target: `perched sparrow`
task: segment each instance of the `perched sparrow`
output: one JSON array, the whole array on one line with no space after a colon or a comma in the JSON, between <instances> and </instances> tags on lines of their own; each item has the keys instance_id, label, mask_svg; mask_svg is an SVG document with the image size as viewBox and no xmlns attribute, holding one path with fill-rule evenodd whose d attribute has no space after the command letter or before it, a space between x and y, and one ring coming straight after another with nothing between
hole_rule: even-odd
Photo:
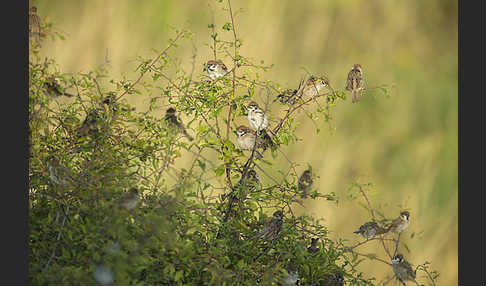
<instances>
[{"instance_id":1,"label":"perched sparrow","mask_svg":"<svg viewBox=\"0 0 486 286\"><path fill-rule=\"evenodd\" d=\"M40 18L37 13L37 8L33 5L29 10L29 36L34 38L34 39L38 44L40 42L41 28L41 22Z\"/></svg>"},{"instance_id":2,"label":"perched sparrow","mask_svg":"<svg viewBox=\"0 0 486 286\"><path fill-rule=\"evenodd\" d=\"M290 265L286 268L287 274L287 275L282 278L282 284L287 286L294 285L295 285L299 277L299 273L297 268L295 266L291 265Z\"/></svg>"},{"instance_id":3,"label":"perched sparrow","mask_svg":"<svg viewBox=\"0 0 486 286\"><path fill-rule=\"evenodd\" d=\"M94 275L95 278L98 283L104 286L113 285L114 281L113 273L107 266L103 264L100 264L95 266L95 270Z\"/></svg>"},{"instance_id":4,"label":"perched sparrow","mask_svg":"<svg viewBox=\"0 0 486 286\"><path fill-rule=\"evenodd\" d=\"M193 139L187 132L183 124L181 118L175 115L176 111L175 108L170 107L166 111L165 120L169 126L170 130L175 133L181 132L183 135L187 137L189 141L193 141Z\"/></svg>"},{"instance_id":5,"label":"perched sparrow","mask_svg":"<svg viewBox=\"0 0 486 286\"><path fill-rule=\"evenodd\" d=\"M241 178L236 185L238 187L242 187L246 188L251 192L255 191L260 183L260 178L258 174L257 174L255 170L251 169L250 171L249 169L245 178Z\"/></svg>"},{"instance_id":6,"label":"perched sparrow","mask_svg":"<svg viewBox=\"0 0 486 286\"><path fill-rule=\"evenodd\" d=\"M263 134L263 138L268 145L273 146L273 142L271 137L268 134L265 129L267 128L269 123L267 115L265 113L258 105L255 101L251 101L247 107L248 113L248 121L251 128L259 134L259 133Z\"/></svg>"},{"instance_id":7,"label":"perched sparrow","mask_svg":"<svg viewBox=\"0 0 486 286\"><path fill-rule=\"evenodd\" d=\"M279 235L282 229L283 223L283 219L284 215L282 211L278 210L273 213L273 216L261 231L254 237L260 237L266 240L270 240L271 241L276 239Z\"/></svg>"},{"instance_id":8,"label":"perched sparrow","mask_svg":"<svg viewBox=\"0 0 486 286\"><path fill-rule=\"evenodd\" d=\"M235 186L235 189L239 189L242 191L241 194L241 200L245 200L247 192L254 192L257 188L260 183L260 178L258 174L257 174L255 170L251 169L252 170L248 170L247 174L244 179L243 177L239 180ZM233 191L231 193L222 195L222 199L224 200L229 196L231 202L232 202L238 199L237 198Z\"/></svg>"},{"instance_id":9,"label":"perched sparrow","mask_svg":"<svg viewBox=\"0 0 486 286\"><path fill-rule=\"evenodd\" d=\"M247 108L248 112L248 121L251 128L256 131L260 131L265 129L266 128L267 128L269 123L268 118L264 111L258 105L255 101L253 101L248 104Z\"/></svg>"},{"instance_id":10,"label":"perched sparrow","mask_svg":"<svg viewBox=\"0 0 486 286\"><path fill-rule=\"evenodd\" d=\"M47 96L56 97L61 96L72 97L75 95L68 93L64 92L64 88L60 86L60 84L53 78L49 78L47 82L44 85L45 89L45 93Z\"/></svg>"},{"instance_id":11,"label":"perched sparrow","mask_svg":"<svg viewBox=\"0 0 486 286\"><path fill-rule=\"evenodd\" d=\"M236 142L239 149L242 150L247 150L252 151L254 147L255 143L256 144L256 148L261 148L265 149L266 145L264 140L256 136L256 135L253 130L252 130L246 126L242 125L236 129L237 135ZM263 157L258 151L254 151L256 152L258 156Z\"/></svg>"},{"instance_id":12,"label":"perched sparrow","mask_svg":"<svg viewBox=\"0 0 486 286\"><path fill-rule=\"evenodd\" d=\"M222 61L218 60L217 61L213 60L210 60L205 64L204 69L212 80L214 80L227 74L228 72L227 68Z\"/></svg>"},{"instance_id":13,"label":"perched sparrow","mask_svg":"<svg viewBox=\"0 0 486 286\"><path fill-rule=\"evenodd\" d=\"M71 173L69 169L66 167L60 164L58 160L55 158L50 158L49 161L48 165L49 175L50 179L56 184L62 186L67 186L70 182L74 181Z\"/></svg>"},{"instance_id":14,"label":"perched sparrow","mask_svg":"<svg viewBox=\"0 0 486 286\"><path fill-rule=\"evenodd\" d=\"M311 246L308 247L307 250L309 253L315 253L319 251L319 247L318 249L317 245L319 238L311 238Z\"/></svg>"},{"instance_id":15,"label":"perched sparrow","mask_svg":"<svg viewBox=\"0 0 486 286\"><path fill-rule=\"evenodd\" d=\"M233 207L236 202L243 202L246 198L247 194L255 191L260 183L260 179L258 174L252 169L248 170L247 174L244 179L243 176L236 184L231 192L227 194L223 194L221 197L222 201L226 200L228 197L228 202L227 207L225 211L225 216L224 221L227 221L228 218L236 214L236 210Z\"/></svg>"},{"instance_id":16,"label":"perched sparrow","mask_svg":"<svg viewBox=\"0 0 486 286\"><path fill-rule=\"evenodd\" d=\"M393 231L391 232L396 233L398 234L402 232L408 228L410 221L410 213L407 211L401 211L400 216L392 221L391 225L387 228L386 232Z\"/></svg>"},{"instance_id":17,"label":"perched sparrow","mask_svg":"<svg viewBox=\"0 0 486 286\"><path fill-rule=\"evenodd\" d=\"M102 101L102 106L101 106L90 111L81 125L77 130L79 136L86 136L91 133L92 134L98 132L100 127L102 126L103 121L107 118L107 114L110 108L114 111L117 107L117 106L114 100L115 96L112 94L105 97Z\"/></svg>"},{"instance_id":18,"label":"perched sparrow","mask_svg":"<svg viewBox=\"0 0 486 286\"><path fill-rule=\"evenodd\" d=\"M404 259L402 254L398 254L393 257L392 262L392 267L394 272L396 276L403 285L406 286L406 285L405 281L409 280L415 282L418 286L418 284L415 279L416 275L412 268L410 264L405 260Z\"/></svg>"},{"instance_id":19,"label":"perched sparrow","mask_svg":"<svg viewBox=\"0 0 486 286\"><path fill-rule=\"evenodd\" d=\"M131 188L128 193L126 193L121 197L119 198L118 202L121 207L130 210L134 209L137 205L140 199L138 189L134 188Z\"/></svg>"},{"instance_id":20,"label":"perched sparrow","mask_svg":"<svg viewBox=\"0 0 486 286\"><path fill-rule=\"evenodd\" d=\"M86 136L91 133L93 132L97 132L102 120L103 120L103 116L100 114L105 110L101 108L97 108L90 111L81 125L77 130L78 134L81 136Z\"/></svg>"},{"instance_id":21,"label":"perched sparrow","mask_svg":"<svg viewBox=\"0 0 486 286\"><path fill-rule=\"evenodd\" d=\"M311 76L306 82L303 91L304 96L314 96L320 94L320 92L324 90L329 84L329 82L327 78L323 76L319 77Z\"/></svg>"},{"instance_id":22,"label":"perched sparrow","mask_svg":"<svg viewBox=\"0 0 486 286\"><path fill-rule=\"evenodd\" d=\"M344 278L342 274L340 273L335 273L326 279L322 281L321 281L320 285L323 286L343 286L344 284Z\"/></svg>"},{"instance_id":23,"label":"perched sparrow","mask_svg":"<svg viewBox=\"0 0 486 286\"><path fill-rule=\"evenodd\" d=\"M365 239L371 239L375 237L375 235L386 233L386 230L382 227L379 226L376 222L372 221L368 222L367 222L360 226L359 230L355 231L354 233L362 235Z\"/></svg>"},{"instance_id":24,"label":"perched sparrow","mask_svg":"<svg viewBox=\"0 0 486 286\"><path fill-rule=\"evenodd\" d=\"M312 189L313 183L312 174L310 170L310 169L306 170L301 174L301 175L298 181L298 190L301 195L303 198L307 198L308 192Z\"/></svg>"},{"instance_id":25,"label":"perched sparrow","mask_svg":"<svg viewBox=\"0 0 486 286\"><path fill-rule=\"evenodd\" d=\"M294 89L286 89L276 97L275 101L277 100L283 104L285 104L294 105L297 101L298 99L297 94L298 90Z\"/></svg>"},{"instance_id":26,"label":"perched sparrow","mask_svg":"<svg viewBox=\"0 0 486 286\"><path fill-rule=\"evenodd\" d=\"M363 72L360 64L355 64L351 70L348 74L347 81L346 89L352 92L353 97L352 98L352 102L355 103L358 101L358 93L362 88L363 90Z\"/></svg>"}]
</instances>

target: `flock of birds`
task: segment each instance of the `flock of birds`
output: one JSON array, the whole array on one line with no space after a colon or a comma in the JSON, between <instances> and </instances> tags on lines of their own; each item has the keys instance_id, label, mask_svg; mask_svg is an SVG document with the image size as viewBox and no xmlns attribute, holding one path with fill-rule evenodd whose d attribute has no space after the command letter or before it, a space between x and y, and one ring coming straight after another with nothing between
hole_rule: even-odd
<instances>
[{"instance_id":1,"label":"flock of birds","mask_svg":"<svg viewBox=\"0 0 486 286\"><path fill-rule=\"evenodd\" d=\"M257 158L263 158L262 154L255 149L264 149L275 144L267 130L269 123L268 117L264 110L254 100L247 105L249 127L241 124L236 130L237 137L236 144L240 150L256 151ZM275 98L284 104L294 105L302 97L318 95L325 88L329 86L328 78L311 76L305 83L297 89L287 89ZM376 236L390 232L399 234L408 228L411 214L407 211L402 211L399 217L393 220L386 229L374 221L369 221L360 226L358 230L354 232L369 240ZM281 210L277 210L263 228L253 237L271 241L277 239L282 229L284 222L284 214ZM56 185L66 186L75 180L68 168L60 164L58 160L50 157L48 169L50 178ZM405 281L415 281L416 276L411 266L404 258L402 254L398 253L392 258L392 267L395 274L401 283L406 286ZM358 102L358 92L363 89L363 71L360 64L355 64L350 71L347 78L346 89L352 93L352 103ZM91 111L77 130L78 136L86 136L97 129L100 121L100 113L104 108L100 107ZM171 107L166 110L165 120L173 132L180 132L191 142L194 138L188 134L180 117L176 115L176 109ZM208 76L213 81L225 76L230 72L221 60L210 60L203 66ZM115 202L122 208L131 211L136 207L140 200L140 195L137 188L132 188ZM34 6L29 9L29 34L38 43L42 35L40 18L37 14L37 8ZM298 182L298 190L304 199L312 188L313 182L311 169L306 169L300 176ZM63 87L52 78L44 84L46 94L53 97L60 96L72 97L73 95L65 92ZM298 280L298 270L293 264L289 264L286 269L288 274L280 281L285 285L295 285ZM248 181L254 190L260 182L260 178L254 170L249 170L247 176L239 181L237 186L248 186ZM96 267L95 276L100 283L107 285L113 281L105 267L101 265ZM323 286L339 286L344 285L344 276L338 272L319 283ZM316 253L320 250L317 245L319 238L311 238L311 244L307 249L309 253ZM114 96L108 96L103 101L104 105L114 105ZM235 201L236 197L232 194L231 198Z\"/></svg>"},{"instance_id":2,"label":"flock of birds","mask_svg":"<svg viewBox=\"0 0 486 286\"><path fill-rule=\"evenodd\" d=\"M255 149L260 147L264 150L269 146L273 146L272 138L266 130L269 124L268 116L254 100L247 105L249 127L241 124L236 131L237 136L236 143L240 150L254 150L259 158L264 156ZM390 232L399 234L408 228L410 215L408 211L404 211L386 228L380 226L374 221L365 222L355 233L361 235L366 239L371 239L378 235ZM283 227L284 212L277 210L263 228L254 238L259 238L269 241L277 239ZM415 281L415 274L410 264L404 259L402 254L396 254L392 260L392 266L395 274L404 285L407 280ZM87 136L93 131L97 131L100 120L100 112L105 108L99 107L91 111L77 130L78 136ZM164 119L173 133L181 132L191 142L194 138L188 134L180 117L176 115L176 109L171 107L166 110ZM64 185L68 183L66 178L72 178L67 168L59 164L58 160L54 159L49 164L50 179L57 184ZM357 102L356 94L362 87L362 70L360 64L356 64L349 73L347 83L347 89L353 93L353 102ZM319 94L329 83L325 77L317 77L311 76L303 89L299 88L304 96L313 96ZM135 208L140 200L139 190L133 187L116 201L120 207L130 211ZM213 81L228 74L226 66L220 61L209 61L204 65L208 75ZM298 179L298 191L304 199L313 186L312 170L306 169ZM260 176L253 169L248 171L247 177L240 180L237 185L250 186L253 190L260 182ZM276 98L283 103L294 104L298 101L298 90L286 90ZM295 285L298 279L298 269L291 264L287 268L288 275L283 278L281 282L285 285ZM344 285L344 276L340 273L335 273L319 284L325 286L335 286ZM315 253L320 250L317 246L318 238L312 238L311 245L308 249L308 253ZM114 102L114 96L108 96L103 101L104 106L112 106ZM54 90L59 91L64 89L55 86ZM234 202L236 198L233 194L231 197ZM57 95L61 95L60 91Z\"/></svg>"}]
</instances>

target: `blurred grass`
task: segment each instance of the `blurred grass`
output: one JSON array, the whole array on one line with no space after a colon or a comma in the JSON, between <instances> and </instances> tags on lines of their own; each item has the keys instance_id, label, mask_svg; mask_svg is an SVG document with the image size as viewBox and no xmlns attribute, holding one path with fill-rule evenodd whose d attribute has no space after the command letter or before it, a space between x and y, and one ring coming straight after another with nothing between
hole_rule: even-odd
<instances>
[{"instance_id":1,"label":"blurred grass","mask_svg":"<svg viewBox=\"0 0 486 286\"><path fill-rule=\"evenodd\" d=\"M370 92L357 104L352 105L349 99L333 111L335 132L329 132L325 123L319 123L320 133L316 134L314 124L302 115L298 135L307 139L292 148L283 148L289 158L300 163L299 173L309 162L320 177L318 187L321 192L335 192L340 198L339 206L325 201L309 201L305 210L324 218L333 234L356 242L358 238L351 233L369 217L367 211L346 198L348 185L358 175L367 174L360 182L372 182L376 185L370 195L373 204L381 209L387 217L394 218L403 206L411 211L411 225L403 239L412 252L400 249L413 265L429 260L440 273L438 285L457 285L458 228L457 213L458 173L457 50L457 1L398 1L310 0L301 5L296 1L232 0L233 10L243 9L236 17L238 36L243 39L242 55L276 65L265 77L295 88L304 72L302 66L312 73L328 75L335 87L344 87L347 73L354 63L362 64L367 86L395 83L391 98L384 98L379 91ZM212 56L206 45L209 41L209 29L213 9L217 28L230 21L217 2L189 0L181 1L69 1L29 1L38 8L41 17L48 16L67 36L66 40L45 43L42 52L56 58L64 72L87 71L103 63L107 50L111 63L111 75L119 79L123 73L133 78L136 56L152 56L151 48L164 48L174 28L186 26L195 33L194 45L197 49L196 69ZM364 272L381 278L392 271L380 264L364 262L361 267ZM185 44L177 53L189 63L194 47ZM147 104L133 97L129 100L138 108ZM277 104L271 110L277 115ZM360 251L373 251L373 246ZM416 236L412 240L409 235L415 232Z\"/></svg>"}]
</instances>

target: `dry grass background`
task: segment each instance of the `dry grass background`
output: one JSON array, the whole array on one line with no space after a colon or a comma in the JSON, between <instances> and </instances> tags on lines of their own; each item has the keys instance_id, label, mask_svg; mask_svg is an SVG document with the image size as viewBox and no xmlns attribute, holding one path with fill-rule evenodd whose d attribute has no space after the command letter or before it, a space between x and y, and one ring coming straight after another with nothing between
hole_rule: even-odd
<instances>
[{"instance_id":1,"label":"dry grass background","mask_svg":"<svg viewBox=\"0 0 486 286\"><path fill-rule=\"evenodd\" d=\"M397 216L402 207L411 210L411 225L403 239L411 251L400 248L412 265L431 260L432 267L440 272L438 285L458 285L458 213L458 167L457 18L457 1L433 0L424 1L334 0L283 1L275 0L232 0L233 10L243 9L236 17L238 36L243 39L242 55L256 59L262 59L276 66L264 77L295 88L304 72L301 66L313 73L327 75L336 86L344 87L347 72L355 62L363 66L367 85L395 83L397 87L388 99L375 92L362 98L359 104L352 104L350 99L336 108L332 125L337 130L331 133L325 123L320 123L321 132L317 134L314 125L303 116L298 135L306 138L305 142L283 150L291 159L301 163L302 171L309 162L320 177L317 186L321 192L335 192L340 198L339 205L324 201L309 201L304 210L325 219L333 235L359 241L352 231L370 217L365 209L346 198L348 185L358 175L367 174L360 182L372 182L376 185L370 195L372 202L391 218ZM111 74L119 79L123 73L132 78L137 56L152 56L151 48L161 49L166 46L168 38L174 35L170 27L187 27L195 33L193 42L197 50L196 71L200 72L203 62L212 57L207 45L213 9L218 29L229 19L216 1L183 0L147 1L88 0L82 1L41 0L29 2L37 6L41 17L48 16L67 36L67 40L45 43L42 53L55 57L64 72L87 71L103 63L107 49L111 64ZM363 271L380 279L392 271L379 263L363 262L361 267ZM189 43L177 50L179 55L189 63L194 47ZM128 99L135 107L142 107L147 103L134 96ZM375 251L374 247L366 247L361 252Z\"/></svg>"}]
</instances>

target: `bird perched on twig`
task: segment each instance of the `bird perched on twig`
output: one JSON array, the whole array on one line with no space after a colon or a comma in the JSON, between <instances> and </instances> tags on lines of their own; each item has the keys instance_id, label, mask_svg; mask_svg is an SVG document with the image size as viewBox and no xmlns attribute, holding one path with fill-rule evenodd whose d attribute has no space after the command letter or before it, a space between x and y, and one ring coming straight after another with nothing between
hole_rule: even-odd
<instances>
[{"instance_id":1,"label":"bird perched on twig","mask_svg":"<svg viewBox=\"0 0 486 286\"><path fill-rule=\"evenodd\" d=\"M242 177L237 183L236 186L238 188L244 188L250 192L250 193L255 191L260 183L260 178L256 171L252 169L249 169L245 178Z\"/></svg>"},{"instance_id":2,"label":"bird perched on twig","mask_svg":"<svg viewBox=\"0 0 486 286\"><path fill-rule=\"evenodd\" d=\"M272 241L278 238L283 226L283 219L284 215L282 211L278 210L273 213L273 217L269 220L265 226L254 238L262 238L268 241Z\"/></svg>"},{"instance_id":3,"label":"bird perched on twig","mask_svg":"<svg viewBox=\"0 0 486 286\"><path fill-rule=\"evenodd\" d=\"M248 116L247 116L250 127L258 134L263 134L263 138L269 146L273 146L274 144L271 137L265 130L268 126L269 123L267 115L265 113L258 105L254 100L248 104L247 108L248 112Z\"/></svg>"},{"instance_id":4,"label":"bird perched on twig","mask_svg":"<svg viewBox=\"0 0 486 286\"><path fill-rule=\"evenodd\" d=\"M299 178L298 183L298 190L301 195L302 198L307 198L308 194L308 192L312 189L313 185L313 182L312 173L310 169L308 169L303 172Z\"/></svg>"},{"instance_id":5,"label":"bird perched on twig","mask_svg":"<svg viewBox=\"0 0 486 286\"><path fill-rule=\"evenodd\" d=\"M275 98L274 102L278 100L280 102L283 104L285 104L294 105L298 100L297 94L298 90L294 89L286 89Z\"/></svg>"},{"instance_id":6,"label":"bird perched on twig","mask_svg":"<svg viewBox=\"0 0 486 286\"><path fill-rule=\"evenodd\" d=\"M264 156L261 153L256 150L256 148L261 148L265 150L267 146L266 142L262 139L256 136L255 132L248 127L243 125L242 125L237 128L236 132L237 136L236 141L237 145L240 150L247 150L252 151L255 146L255 152L260 159Z\"/></svg>"},{"instance_id":7,"label":"bird perched on twig","mask_svg":"<svg viewBox=\"0 0 486 286\"><path fill-rule=\"evenodd\" d=\"M98 133L99 129L103 126L103 122L107 119L107 116L110 110L115 111L117 107L115 100L115 94L110 94L103 98L102 102L100 106L91 110L87 115L85 119L79 128L77 128L78 135L82 137L86 136L89 134L93 135Z\"/></svg>"},{"instance_id":8,"label":"bird perched on twig","mask_svg":"<svg viewBox=\"0 0 486 286\"><path fill-rule=\"evenodd\" d=\"M282 278L282 284L286 286L289 286L294 285L297 283L299 276L299 272L297 268L292 264L291 264L286 267L287 275Z\"/></svg>"},{"instance_id":9,"label":"bird perched on twig","mask_svg":"<svg viewBox=\"0 0 486 286\"><path fill-rule=\"evenodd\" d=\"M250 193L255 191L260 183L260 178L256 171L252 169L248 170L248 171L246 176L241 178L234 187L235 190L239 190L241 191L240 196L240 200L243 201L245 200L247 193ZM233 190L228 194L223 194L222 196L222 200L225 200L228 196L230 199L230 203L231 203L238 199L234 192L234 190Z\"/></svg>"},{"instance_id":10,"label":"bird perched on twig","mask_svg":"<svg viewBox=\"0 0 486 286\"><path fill-rule=\"evenodd\" d=\"M48 167L49 175L50 179L57 185L64 186L66 186L74 181L71 171L66 167L60 164L59 160L51 156L48 160Z\"/></svg>"},{"instance_id":11,"label":"bird perched on twig","mask_svg":"<svg viewBox=\"0 0 486 286\"><path fill-rule=\"evenodd\" d=\"M56 97L61 96L72 97L75 95L65 92L63 87L53 78L48 78L46 82L44 84L45 89L45 93L47 96Z\"/></svg>"},{"instance_id":12,"label":"bird perched on twig","mask_svg":"<svg viewBox=\"0 0 486 286\"><path fill-rule=\"evenodd\" d=\"M96 281L99 283L104 286L114 285L114 277L113 273L110 268L109 268L104 264L96 264L95 267L94 276Z\"/></svg>"},{"instance_id":13,"label":"bird perched on twig","mask_svg":"<svg viewBox=\"0 0 486 286\"><path fill-rule=\"evenodd\" d=\"M180 132L185 136L187 137L189 141L193 141L193 137L188 134L182 122L181 118L175 115L176 111L176 109L172 107L171 107L166 110L165 118L164 119L167 123L168 124L170 129L169 130L171 133L176 134Z\"/></svg>"},{"instance_id":14,"label":"bird perched on twig","mask_svg":"<svg viewBox=\"0 0 486 286\"><path fill-rule=\"evenodd\" d=\"M139 192L137 188L131 188L128 192L118 199L118 202L119 206L127 210L131 210L135 208L137 205L140 199Z\"/></svg>"},{"instance_id":15,"label":"bird perched on twig","mask_svg":"<svg viewBox=\"0 0 486 286\"><path fill-rule=\"evenodd\" d=\"M206 71L211 80L215 80L226 75L228 73L228 69L227 68L221 60L209 60L204 66L204 71Z\"/></svg>"},{"instance_id":16,"label":"bird perched on twig","mask_svg":"<svg viewBox=\"0 0 486 286\"><path fill-rule=\"evenodd\" d=\"M303 86L303 92L304 96L314 96L320 94L329 84L329 82L327 78L323 76L320 77L312 76L306 81L304 88Z\"/></svg>"},{"instance_id":17,"label":"bird perched on twig","mask_svg":"<svg viewBox=\"0 0 486 286\"><path fill-rule=\"evenodd\" d=\"M352 92L352 102L355 103L358 101L358 92L363 89L363 73L362 68L360 64L355 64L352 68L348 74L347 80L346 89Z\"/></svg>"},{"instance_id":18,"label":"bird perched on twig","mask_svg":"<svg viewBox=\"0 0 486 286\"><path fill-rule=\"evenodd\" d=\"M338 272L332 275L326 279L320 282L320 286L343 286L344 284L344 278L342 274Z\"/></svg>"},{"instance_id":19,"label":"bird perched on twig","mask_svg":"<svg viewBox=\"0 0 486 286\"><path fill-rule=\"evenodd\" d=\"M317 247L317 244L319 240L319 238L311 238L311 244L307 249L308 253L315 253L319 251L319 247Z\"/></svg>"},{"instance_id":20,"label":"bird perched on twig","mask_svg":"<svg viewBox=\"0 0 486 286\"><path fill-rule=\"evenodd\" d=\"M234 208L235 203L245 201L247 194L255 191L260 183L260 178L256 171L252 169L247 171L246 176L242 177L228 194L223 194L221 197L222 201L228 200L227 206L225 210L225 216L224 221L227 221L229 217L235 215L236 211Z\"/></svg>"},{"instance_id":21,"label":"bird perched on twig","mask_svg":"<svg viewBox=\"0 0 486 286\"><path fill-rule=\"evenodd\" d=\"M410 213L407 211L402 211L399 217L393 220L388 228L387 228L386 232L390 232L390 231L394 233L399 234L408 228L410 221Z\"/></svg>"},{"instance_id":22,"label":"bird perched on twig","mask_svg":"<svg viewBox=\"0 0 486 286\"><path fill-rule=\"evenodd\" d=\"M37 8L36 6L32 6L29 10L29 36L33 38L37 44L40 43L41 29L41 22L40 18L37 13Z\"/></svg>"},{"instance_id":23,"label":"bird perched on twig","mask_svg":"<svg viewBox=\"0 0 486 286\"><path fill-rule=\"evenodd\" d=\"M371 222L366 222L356 231L354 233L362 235L365 239L371 239L375 237L376 235L385 233L387 232L384 228L380 226L374 221L369 221Z\"/></svg>"},{"instance_id":24,"label":"bird perched on twig","mask_svg":"<svg viewBox=\"0 0 486 286\"><path fill-rule=\"evenodd\" d=\"M77 130L79 136L83 137L88 135L89 134L93 134L98 132L102 122L106 117L105 113L103 115L104 109L100 107L99 108L93 109L88 113L85 119L81 125Z\"/></svg>"},{"instance_id":25,"label":"bird perched on twig","mask_svg":"<svg viewBox=\"0 0 486 286\"><path fill-rule=\"evenodd\" d=\"M393 257L392 262L392 267L395 274L399 281L405 286L406 286L406 281L412 281L418 285L419 285L415 279L416 278L416 274L409 263L405 260L402 254L398 254Z\"/></svg>"},{"instance_id":26,"label":"bird perched on twig","mask_svg":"<svg viewBox=\"0 0 486 286\"><path fill-rule=\"evenodd\" d=\"M253 101L248 104L247 108L248 112L248 121L250 126L253 130L258 131L265 130L268 126L269 123L268 118L264 111L259 106L255 101Z\"/></svg>"}]
</instances>

